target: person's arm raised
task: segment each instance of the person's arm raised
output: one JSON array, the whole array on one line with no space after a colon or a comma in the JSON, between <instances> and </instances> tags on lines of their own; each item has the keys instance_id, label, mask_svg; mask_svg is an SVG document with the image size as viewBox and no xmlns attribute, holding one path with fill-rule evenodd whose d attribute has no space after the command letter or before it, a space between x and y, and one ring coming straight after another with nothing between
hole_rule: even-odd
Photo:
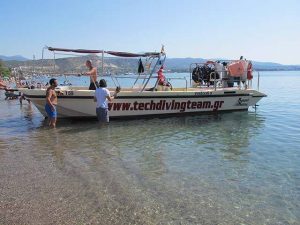
<instances>
[{"instance_id":1,"label":"person's arm raised","mask_svg":"<svg viewBox=\"0 0 300 225\"><path fill-rule=\"evenodd\" d=\"M117 97L117 93L119 93L121 89L120 87L117 87L115 91L113 96L110 96L110 94L107 96L105 97L110 101L111 101L115 98Z\"/></svg>"}]
</instances>

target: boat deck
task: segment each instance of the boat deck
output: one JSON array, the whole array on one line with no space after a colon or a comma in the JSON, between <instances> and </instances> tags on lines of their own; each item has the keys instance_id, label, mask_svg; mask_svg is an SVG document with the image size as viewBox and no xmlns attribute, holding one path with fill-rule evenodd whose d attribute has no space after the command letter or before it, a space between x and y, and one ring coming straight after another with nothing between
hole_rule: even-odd
<instances>
[{"instance_id":1,"label":"boat deck","mask_svg":"<svg viewBox=\"0 0 300 225\"><path fill-rule=\"evenodd\" d=\"M216 91L214 87L189 87L187 88L173 88L172 90L160 91L155 90L155 91L149 88L150 89L146 89L142 92L205 92L222 91L229 91L246 90L243 88L236 87L220 88L216 88ZM92 92L95 90L88 90L88 88L86 87L80 87L76 86L68 87L61 86L63 87L59 87L59 89L64 91L67 90L79 91L88 92ZM123 88L122 87L121 92L141 92L141 89L139 88ZM109 91L114 92L115 90L115 88L109 88L108 87Z\"/></svg>"}]
</instances>

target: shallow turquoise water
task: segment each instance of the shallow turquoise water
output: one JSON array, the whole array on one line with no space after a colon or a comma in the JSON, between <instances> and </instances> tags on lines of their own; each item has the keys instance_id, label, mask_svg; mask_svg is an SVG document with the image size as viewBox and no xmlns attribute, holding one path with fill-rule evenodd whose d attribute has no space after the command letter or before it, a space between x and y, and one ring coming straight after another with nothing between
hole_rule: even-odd
<instances>
[{"instance_id":1,"label":"shallow turquoise water","mask_svg":"<svg viewBox=\"0 0 300 225\"><path fill-rule=\"evenodd\" d=\"M0 162L1 194L0 223L12 223L20 221L25 218L28 223L61 223L146 224L300 224L300 87L300 72L261 72L260 90L269 96L260 102L257 110L250 108L248 112L238 112L215 115L209 115L117 121L112 121L109 126L100 128L95 121L86 122L59 121L57 130L50 130L44 125L42 116L36 109L25 104L21 107L17 101L4 101L2 92L0 103ZM52 216L53 210L58 213Z\"/></svg>"}]
</instances>

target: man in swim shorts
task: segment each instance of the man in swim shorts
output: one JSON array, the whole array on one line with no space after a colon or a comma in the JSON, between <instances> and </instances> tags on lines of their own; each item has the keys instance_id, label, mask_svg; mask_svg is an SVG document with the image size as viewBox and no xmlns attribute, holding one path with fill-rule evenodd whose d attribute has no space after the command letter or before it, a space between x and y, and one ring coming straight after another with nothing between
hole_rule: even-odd
<instances>
[{"instance_id":1,"label":"man in swim shorts","mask_svg":"<svg viewBox=\"0 0 300 225\"><path fill-rule=\"evenodd\" d=\"M50 87L47 88L46 95L46 99L45 110L48 116L49 120L49 127L54 128L56 127L57 115L56 107L57 103L57 95L55 91L55 89L58 85L57 80L53 78L49 80Z\"/></svg>"}]
</instances>

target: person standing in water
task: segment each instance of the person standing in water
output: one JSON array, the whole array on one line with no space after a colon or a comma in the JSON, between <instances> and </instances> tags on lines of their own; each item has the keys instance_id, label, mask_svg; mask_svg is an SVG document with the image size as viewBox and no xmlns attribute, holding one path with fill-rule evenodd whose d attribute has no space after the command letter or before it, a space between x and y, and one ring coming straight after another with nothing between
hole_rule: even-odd
<instances>
[{"instance_id":1,"label":"person standing in water","mask_svg":"<svg viewBox=\"0 0 300 225\"><path fill-rule=\"evenodd\" d=\"M96 90L97 86L97 68L92 66L92 64L91 60L87 60L86 63L86 65L89 70L88 72L84 73L83 74L83 75L87 75L90 76L90 83L89 90Z\"/></svg>"},{"instance_id":2,"label":"person standing in water","mask_svg":"<svg viewBox=\"0 0 300 225\"><path fill-rule=\"evenodd\" d=\"M57 95L55 91L55 89L58 85L57 80L54 78L53 78L49 80L50 87L47 88L46 95L46 99L45 110L48 116L49 120L49 127L54 128L56 127L57 115L56 107L57 103Z\"/></svg>"},{"instance_id":3,"label":"person standing in water","mask_svg":"<svg viewBox=\"0 0 300 225\"><path fill-rule=\"evenodd\" d=\"M101 79L99 83L99 85L100 87L96 89L94 97L94 102L97 102L96 109L96 114L99 122L102 123L107 123L109 122L109 118L108 101L112 101L116 96L117 98L117 93L120 92L120 87L117 87L115 91L114 96L110 96L110 91L106 88L107 86L106 81L103 79Z\"/></svg>"}]
</instances>

